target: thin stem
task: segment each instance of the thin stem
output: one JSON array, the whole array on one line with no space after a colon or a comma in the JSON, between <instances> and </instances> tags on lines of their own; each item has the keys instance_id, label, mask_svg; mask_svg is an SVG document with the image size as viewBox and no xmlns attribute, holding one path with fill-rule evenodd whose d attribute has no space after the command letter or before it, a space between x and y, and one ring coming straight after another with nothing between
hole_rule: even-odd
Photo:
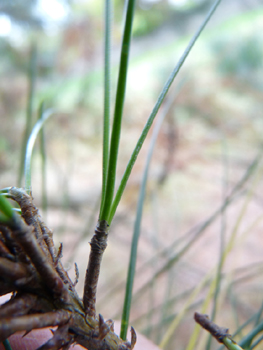
<instances>
[{"instance_id":1,"label":"thin stem","mask_svg":"<svg viewBox=\"0 0 263 350\"><path fill-rule=\"evenodd\" d=\"M3 345L5 349L6 350L12 350L12 348L8 340L9 339L7 339L3 341Z\"/></svg>"},{"instance_id":2,"label":"thin stem","mask_svg":"<svg viewBox=\"0 0 263 350\"><path fill-rule=\"evenodd\" d=\"M221 221L220 244L220 253L217 271L215 285L216 283L215 290L213 301L213 308L211 318L212 321L214 321L216 316L218 300L220 293L221 282L223 265L224 263L224 246L226 227L226 211L222 211L221 216ZM223 167L224 174L223 175L223 184L222 193L223 201L226 201L228 186L227 187L228 179L228 171L227 152L227 148L226 141L223 136L222 143L222 147L223 153L222 151L223 162L224 166ZM211 347L212 337L210 336L207 341L206 350L210 350Z\"/></svg>"},{"instance_id":3,"label":"thin stem","mask_svg":"<svg viewBox=\"0 0 263 350\"><path fill-rule=\"evenodd\" d=\"M210 318L206 315L195 312L194 317L195 321L211 334L219 343L224 343L227 347L228 349L233 350L241 349L240 347L234 348L236 347L232 347L232 343L237 345L231 338L228 328L220 327L209 319Z\"/></svg>"},{"instance_id":4,"label":"thin stem","mask_svg":"<svg viewBox=\"0 0 263 350\"><path fill-rule=\"evenodd\" d=\"M116 97L114 116L111 138L110 148L109 163L108 170L106 187L105 198L100 214L100 220L105 220L109 222L109 218L110 210L114 193L116 174L117 162L122 120L125 96L128 67L129 54L131 38L133 17L134 13L135 4L135 0L129 0L126 14L126 18L123 38L122 43L120 64Z\"/></svg>"},{"instance_id":5,"label":"thin stem","mask_svg":"<svg viewBox=\"0 0 263 350\"><path fill-rule=\"evenodd\" d=\"M140 187L140 191L138 200L136 218L134 226L129 265L128 274L126 282L126 290L124 303L122 317L121 330L120 337L124 340L126 339L127 335L132 298L132 292L135 274L135 270L137 257L137 250L141 227L141 223L143 210L143 206L145 195L149 169L154 149L161 126L166 115L174 100L174 96L167 101L166 107L160 115L154 128L146 160L143 176L142 182Z\"/></svg>"},{"instance_id":6,"label":"thin stem","mask_svg":"<svg viewBox=\"0 0 263 350\"><path fill-rule=\"evenodd\" d=\"M228 337L225 337L223 340L224 345L228 348L226 349L233 350L245 350L239 346L234 340Z\"/></svg>"},{"instance_id":7,"label":"thin stem","mask_svg":"<svg viewBox=\"0 0 263 350\"><path fill-rule=\"evenodd\" d=\"M250 347L250 350L254 349L261 341L262 343L263 337L262 335L261 337L254 342Z\"/></svg>"},{"instance_id":8,"label":"thin stem","mask_svg":"<svg viewBox=\"0 0 263 350\"><path fill-rule=\"evenodd\" d=\"M241 347L245 348L248 348L252 341L259 333L263 331L263 322L260 323L249 332L251 333L248 334L239 342Z\"/></svg>"},{"instance_id":9,"label":"thin stem","mask_svg":"<svg viewBox=\"0 0 263 350\"><path fill-rule=\"evenodd\" d=\"M22 187L22 179L24 171L24 162L26 150L26 147L29 136L32 129L32 115L34 96L36 80L36 76L37 54L37 48L34 42L31 46L30 55L30 59L28 71L28 77L29 85L27 101L26 118L26 124L21 150L20 163L18 177L18 187Z\"/></svg>"},{"instance_id":10,"label":"thin stem","mask_svg":"<svg viewBox=\"0 0 263 350\"><path fill-rule=\"evenodd\" d=\"M118 205L122 196L133 167L139 153L147 135L149 130L164 99L170 87L181 68L194 45L203 30L208 22L215 11L221 0L217 0L212 7L209 12L204 21L193 37L189 43L187 47L164 86L161 92L150 116L145 126L133 152L127 166L118 189L111 206L109 216L108 223L110 224L115 214ZM112 202L107 202L108 206Z\"/></svg>"},{"instance_id":11,"label":"thin stem","mask_svg":"<svg viewBox=\"0 0 263 350\"><path fill-rule=\"evenodd\" d=\"M31 173L32 155L33 149L37 136L43 125L46 120L54 113L53 110L47 110L42 116L41 120L38 120L33 129L28 140L26 151L25 160L25 189L27 193L27 194L31 194Z\"/></svg>"},{"instance_id":12,"label":"thin stem","mask_svg":"<svg viewBox=\"0 0 263 350\"><path fill-rule=\"evenodd\" d=\"M42 127L40 131L40 149L42 164L41 163L42 181L42 209L46 216L47 210L47 196L46 177L46 156L45 137L44 128ZM40 105L39 110L39 120L41 120L43 118L44 114L44 103L43 101Z\"/></svg>"},{"instance_id":13,"label":"thin stem","mask_svg":"<svg viewBox=\"0 0 263 350\"><path fill-rule=\"evenodd\" d=\"M103 254L107 246L108 226L106 221L99 221L95 230L95 233L90 243L91 247L88 266L86 272L85 282L84 289L83 301L85 312L85 314L91 317L96 318L96 308L95 310L97 286L100 270L101 262Z\"/></svg>"},{"instance_id":14,"label":"thin stem","mask_svg":"<svg viewBox=\"0 0 263 350\"><path fill-rule=\"evenodd\" d=\"M112 7L112 0L105 0L105 31L104 54L104 117L103 140L103 164L102 183L102 187L101 208L105 200L107 177L109 158L109 147L110 125L110 104L111 92L110 94L111 86L111 73L110 75L111 67L110 57L111 37L111 29Z\"/></svg>"},{"instance_id":15,"label":"thin stem","mask_svg":"<svg viewBox=\"0 0 263 350\"><path fill-rule=\"evenodd\" d=\"M170 257L154 274L151 278L157 278L160 276L178 262L181 256L187 252L193 245L202 235L209 226L215 221L218 216L240 197L242 193L242 189L248 181L255 173L258 169L261 159L263 155L263 148L261 148L258 154L248 167L240 180L233 189L225 201L208 219L203 222L194 230L194 234L192 236L192 230L186 233L186 238L191 234L190 238L180 250L180 251ZM141 286L133 297L134 299L144 292L148 287L150 282L148 281ZM166 254L170 251L172 251L176 245L177 239L173 244L169 245L169 250L165 249Z\"/></svg>"}]
</instances>

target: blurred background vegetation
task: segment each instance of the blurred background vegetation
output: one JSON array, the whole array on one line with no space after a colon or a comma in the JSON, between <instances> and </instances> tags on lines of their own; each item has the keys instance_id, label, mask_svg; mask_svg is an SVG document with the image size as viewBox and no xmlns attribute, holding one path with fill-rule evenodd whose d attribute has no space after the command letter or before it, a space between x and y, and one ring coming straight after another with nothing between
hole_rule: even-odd
<instances>
[{"instance_id":1,"label":"blurred background vegetation","mask_svg":"<svg viewBox=\"0 0 263 350\"><path fill-rule=\"evenodd\" d=\"M204 230L200 230L201 225L218 209L245 172L262 147L263 55L263 8L260 0L231 0L223 1L185 64L170 93L171 105L159 136L151 168L138 254L138 273L135 282L131 324L158 344L176 315L185 308L185 315L165 348L185 349L194 326L193 311L198 310L208 291L210 278L188 306L187 301L190 294L211 269L217 267L220 257L220 235L223 230L225 243L236 229L236 244L223 266L218 315L218 323L234 329L257 311L262 303L262 205L262 164L258 166L259 175L253 183L249 181L242 193L225 212L212 219ZM64 261L69 269L69 275L74 276L73 262L77 262L81 275L77 290L82 291L90 241L97 218L101 183L101 151L103 107L103 37L104 23L102 2L93 0L0 0L0 113L1 117L0 138L0 187L22 185L19 173L27 113L32 115L32 125L36 122L38 109L41 101L58 112L45 126L45 139L47 158L47 173L46 180L48 209L41 212L55 233L55 241L64 243ZM190 37L198 27L211 5L211 0L138 0L134 24L134 30L118 171L121 176L142 128L167 77ZM112 225L109 243L103 262L99 286L98 309L106 318L120 318L138 191L148 143L146 142L128 184L126 192ZM115 91L124 6L124 1L114 0L112 63L113 67L112 97ZM40 155L36 149L32 180L33 192L37 205L41 208L41 176ZM189 243L189 247L179 260L176 255ZM252 194L248 197L248 188Z\"/></svg>"}]
</instances>

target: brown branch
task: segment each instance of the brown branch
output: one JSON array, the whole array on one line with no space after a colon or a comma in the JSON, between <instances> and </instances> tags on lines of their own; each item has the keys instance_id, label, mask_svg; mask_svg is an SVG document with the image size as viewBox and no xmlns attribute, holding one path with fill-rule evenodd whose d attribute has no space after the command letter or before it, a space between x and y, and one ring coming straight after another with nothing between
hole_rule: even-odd
<instances>
[{"instance_id":1,"label":"brown branch","mask_svg":"<svg viewBox=\"0 0 263 350\"><path fill-rule=\"evenodd\" d=\"M86 275L84 294L84 304L75 291L74 287L78 279L78 269L75 265L76 279L73 284L61 262L62 252L62 247L57 251L54 245L52 231L45 225L31 199L23 190L11 188L11 197L17 201L21 207L23 219L16 214L8 225L1 223L0 228L0 294L13 293L11 300L0 307L0 341L4 340L12 334L22 330L28 332L35 328L41 328L49 326L58 326L51 339L39 349L42 350L66 350L74 342L78 343L90 350L132 350L136 341L136 332L132 329L132 343L121 340L114 332L113 322L109 320L105 322L101 314L97 319L95 308L97 286L102 256L107 244L108 226L105 221L99 222L92 239L90 257Z\"/></svg>"},{"instance_id":2,"label":"brown branch","mask_svg":"<svg viewBox=\"0 0 263 350\"><path fill-rule=\"evenodd\" d=\"M21 214L26 223L30 226L32 226L35 228L34 232L35 236L39 241L41 247L45 253L48 259L52 260L52 256L46 244L42 244L43 238L42 229L41 231L40 218L39 211L33 202L33 198L24 191L24 189L20 188L12 187L9 191L9 193L10 197L18 203L21 209Z\"/></svg>"},{"instance_id":3,"label":"brown branch","mask_svg":"<svg viewBox=\"0 0 263 350\"><path fill-rule=\"evenodd\" d=\"M24 315L29 311L35 306L37 302L38 296L34 294L24 294L15 297L8 301L4 304L0 306L0 318L8 317L8 316L12 315L12 317L16 316L20 316Z\"/></svg>"},{"instance_id":4,"label":"brown branch","mask_svg":"<svg viewBox=\"0 0 263 350\"><path fill-rule=\"evenodd\" d=\"M69 333L69 328L71 321L70 323L71 320L65 324L63 325L58 327L56 331L53 333L53 337L49 340L43 345L38 348L37 350L45 350L64 349L69 349L69 347L74 341L74 337L73 335Z\"/></svg>"},{"instance_id":5,"label":"brown branch","mask_svg":"<svg viewBox=\"0 0 263 350\"><path fill-rule=\"evenodd\" d=\"M86 315L92 317L96 317L95 302L96 304L96 294L102 256L107 246L108 226L107 222L103 220L103 221L98 222L97 227L96 225L95 233L90 243L91 249L88 266L86 272L83 301Z\"/></svg>"},{"instance_id":6,"label":"brown branch","mask_svg":"<svg viewBox=\"0 0 263 350\"><path fill-rule=\"evenodd\" d=\"M22 247L25 252L31 260L36 269L47 286L53 293L56 298L61 298L62 301L67 302L69 298L68 296L68 292L61 279L57 273L54 269L49 260L42 249L41 249L35 236L33 233L34 228L32 226L28 226L18 217L14 220L14 224L13 233L14 237L19 243Z\"/></svg>"},{"instance_id":7,"label":"brown branch","mask_svg":"<svg viewBox=\"0 0 263 350\"><path fill-rule=\"evenodd\" d=\"M231 337L231 336L228 331L229 331L229 329L222 327L220 327L213 322L209 319L208 315L206 315L195 312L194 317L195 321L199 324L211 334L218 342L223 343L223 338L227 337Z\"/></svg>"},{"instance_id":8,"label":"brown branch","mask_svg":"<svg viewBox=\"0 0 263 350\"><path fill-rule=\"evenodd\" d=\"M12 187L9 191L9 195L12 199L18 203L21 209L21 214L25 221L30 227L31 225L35 227L35 232L36 238L40 238L42 235L40 227L37 218L38 214L38 210L36 206L33 204L32 197L26 193L24 189L20 188Z\"/></svg>"},{"instance_id":9,"label":"brown branch","mask_svg":"<svg viewBox=\"0 0 263 350\"><path fill-rule=\"evenodd\" d=\"M18 280L22 278L28 278L30 277L30 273L27 268L25 264L16 262L13 262L8 259L0 257L0 274L2 278L5 278L9 280L14 280L14 281Z\"/></svg>"},{"instance_id":10,"label":"brown branch","mask_svg":"<svg viewBox=\"0 0 263 350\"><path fill-rule=\"evenodd\" d=\"M67 273L59 260L59 253L57 253L53 240L53 232L46 225L43 221L36 206L34 205L32 197L27 194L23 189L13 187L9 190L9 194L13 200L14 200L21 206L22 216L27 224L34 226L35 230L36 237L41 248L44 252L46 257L51 260L49 261L55 264L55 268L63 282L68 285L70 290L73 291L72 283Z\"/></svg>"},{"instance_id":11,"label":"brown branch","mask_svg":"<svg viewBox=\"0 0 263 350\"><path fill-rule=\"evenodd\" d=\"M71 313L65 310L59 310L53 312L33 314L34 315L29 315L17 317L12 317L4 318L0 320L0 341L4 341L6 339L11 335L18 331L24 331L28 332L34 329L60 325L65 323L71 318Z\"/></svg>"}]
</instances>

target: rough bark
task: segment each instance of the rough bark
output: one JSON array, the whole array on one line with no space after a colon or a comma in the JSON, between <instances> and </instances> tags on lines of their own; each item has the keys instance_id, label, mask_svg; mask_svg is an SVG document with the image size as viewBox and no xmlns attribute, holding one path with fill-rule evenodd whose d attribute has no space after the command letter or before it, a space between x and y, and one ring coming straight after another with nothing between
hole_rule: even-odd
<instances>
[{"instance_id":1,"label":"rough bark","mask_svg":"<svg viewBox=\"0 0 263 350\"><path fill-rule=\"evenodd\" d=\"M22 216L15 214L10 222L0 223L0 296L12 291L12 299L0 307L0 341L4 340L17 331L29 332L33 329L54 326L58 326L51 339L37 350L51 350L68 349L71 344L77 343L90 350L132 350L136 341L136 333L132 327L132 343L122 340L115 334L112 320L105 321L101 315L96 315L95 305L96 301L96 293L102 256L107 244L108 226L106 222L99 222L96 228L94 236L91 241L91 251L86 274L83 303L74 289L76 282L72 283L60 260L62 253L62 245L57 252L54 245L52 232L43 221L31 197L25 193L23 189L11 188L8 195L20 205ZM77 267L76 268L76 279L78 278Z\"/></svg>"}]
</instances>

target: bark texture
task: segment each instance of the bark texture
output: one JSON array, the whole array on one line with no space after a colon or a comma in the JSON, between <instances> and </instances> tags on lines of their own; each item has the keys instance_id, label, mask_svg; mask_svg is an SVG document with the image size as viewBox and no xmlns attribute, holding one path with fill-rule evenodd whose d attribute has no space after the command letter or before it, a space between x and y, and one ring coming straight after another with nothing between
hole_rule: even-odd
<instances>
[{"instance_id":1,"label":"bark texture","mask_svg":"<svg viewBox=\"0 0 263 350\"><path fill-rule=\"evenodd\" d=\"M9 190L9 196L18 203L21 209L21 216L14 214L13 219L7 222L0 223L0 296L12 292L12 298L0 307L0 341L4 340L17 331L29 332L34 329L52 326L58 326L52 338L37 350L60 349L68 349L71 344L78 343L90 350L132 350L136 341L136 333L132 327L132 343L121 340L114 332L114 326L112 320L105 321L101 315L96 315L95 305L96 301L96 293L102 255L107 246L108 226L105 221L99 222L96 228L94 236L91 241L91 251L86 275L83 302L79 297L74 289L78 276L76 267L76 281L72 283L60 260L62 253L62 245L57 251L54 245L52 232L43 221L31 197L22 190L14 187Z\"/></svg>"}]
</instances>

